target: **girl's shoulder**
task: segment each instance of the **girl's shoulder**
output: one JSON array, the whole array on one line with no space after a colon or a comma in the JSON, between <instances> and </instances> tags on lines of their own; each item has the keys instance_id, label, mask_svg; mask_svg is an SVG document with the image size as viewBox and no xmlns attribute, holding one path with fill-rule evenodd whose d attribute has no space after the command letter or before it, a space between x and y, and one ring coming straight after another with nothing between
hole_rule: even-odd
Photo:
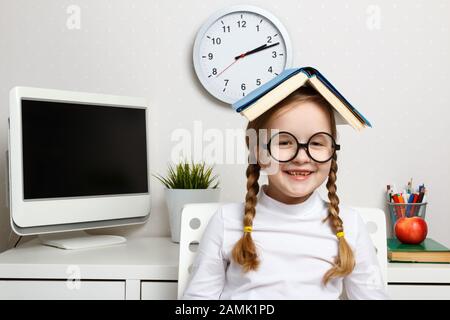
<instances>
[{"instance_id":1,"label":"girl's shoulder","mask_svg":"<svg viewBox=\"0 0 450 320\"><path fill-rule=\"evenodd\" d=\"M344 222L351 223L355 223L358 218L360 215L357 209L357 208L351 206L339 204L339 215Z\"/></svg>"},{"instance_id":2,"label":"girl's shoulder","mask_svg":"<svg viewBox=\"0 0 450 320\"><path fill-rule=\"evenodd\" d=\"M229 202L220 204L218 209L211 219L216 221L216 225L221 225L221 230L226 238L229 240L231 236L231 238L236 238L236 242L242 233L244 212L245 206L243 202Z\"/></svg>"},{"instance_id":3,"label":"girl's shoulder","mask_svg":"<svg viewBox=\"0 0 450 320\"><path fill-rule=\"evenodd\" d=\"M242 235L243 217L244 207L245 209L244 203L235 202L221 203L217 210L211 218L209 227L212 231L211 232L220 236L222 241L222 253L226 259L230 259L231 251L234 245Z\"/></svg>"},{"instance_id":4,"label":"girl's shoulder","mask_svg":"<svg viewBox=\"0 0 450 320\"><path fill-rule=\"evenodd\" d=\"M362 219L358 209L356 207L343 204L339 204L339 216L342 221L343 221L344 227L344 228L349 227L352 229L358 228L359 220ZM328 202L324 201L324 205L323 207L325 212L325 216L329 215L328 214Z\"/></svg>"},{"instance_id":5,"label":"girl's shoulder","mask_svg":"<svg viewBox=\"0 0 450 320\"><path fill-rule=\"evenodd\" d=\"M222 203L219 207L217 214L219 214L220 215L222 220L228 224L233 221L239 221L242 223L243 214L244 210L244 203L242 202L229 202L227 203Z\"/></svg>"},{"instance_id":6,"label":"girl's shoulder","mask_svg":"<svg viewBox=\"0 0 450 320\"><path fill-rule=\"evenodd\" d=\"M360 210L356 207L345 205L339 205L340 211L339 215L343 222L346 238L350 242L354 243L361 232L362 233L367 232L366 225L361 215Z\"/></svg>"},{"instance_id":7,"label":"girl's shoulder","mask_svg":"<svg viewBox=\"0 0 450 320\"><path fill-rule=\"evenodd\" d=\"M243 203L236 203L232 202L230 203L220 203L216 210L211 215L207 222L207 226L204 232L209 239L216 238L217 241L220 238L225 237L225 233L227 233L231 230L242 230L243 217L242 212L244 208Z\"/></svg>"}]
</instances>

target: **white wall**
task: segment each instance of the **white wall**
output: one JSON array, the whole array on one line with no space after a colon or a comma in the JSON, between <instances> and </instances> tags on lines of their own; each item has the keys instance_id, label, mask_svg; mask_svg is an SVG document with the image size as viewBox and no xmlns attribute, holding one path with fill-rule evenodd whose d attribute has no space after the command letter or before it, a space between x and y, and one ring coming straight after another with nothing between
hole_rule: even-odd
<instances>
[{"instance_id":1,"label":"white wall","mask_svg":"<svg viewBox=\"0 0 450 320\"><path fill-rule=\"evenodd\" d=\"M450 246L450 213L446 205L449 194L450 168L450 147L447 124L450 113L450 93L448 89L450 65L449 52L450 5L446 0L436 1L282 1L261 0L244 2L269 10L283 22L292 37L294 56L293 63L297 66L315 66L328 77L363 114L375 125L359 134L348 127L338 129L342 150L339 154L338 193L343 204L384 208L384 191L387 183L393 182L400 186L413 176L415 183L424 182L429 189L428 219L431 237ZM0 0L0 169L0 251L13 244L14 238L8 244L9 219L5 201L5 153L7 142L8 92L15 85L33 86L148 97L152 111L150 144L154 151L150 156L152 173L165 172L172 145L171 134L177 128L193 129L195 120L202 120L203 129L216 128L223 130L230 128L242 129L246 122L226 105L210 97L197 81L192 64L192 46L197 31L205 19L216 10L242 1L126 1L48 0L42 1ZM107 231L130 236L149 235L169 235L168 217L161 184L152 177L153 210L147 225L116 229ZM245 165L216 165L223 189L221 201L243 201L245 190ZM67 7L72 4L81 7L81 30L70 30L66 27ZM379 28L370 27L371 4L380 10Z\"/></svg>"}]
</instances>

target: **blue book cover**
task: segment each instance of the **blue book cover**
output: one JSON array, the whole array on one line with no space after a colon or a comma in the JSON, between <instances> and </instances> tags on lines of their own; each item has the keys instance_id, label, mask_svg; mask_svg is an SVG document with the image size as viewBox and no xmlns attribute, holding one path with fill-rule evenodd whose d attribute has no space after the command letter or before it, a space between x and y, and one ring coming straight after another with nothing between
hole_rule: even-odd
<instances>
[{"instance_id":1,"label":"blue book cover","mask_svg":"<svg viewBox=\"0 0 450 320\"><path fill-rule=\"evenodd\" d=\"M338 90L317 70L311 67L304 67L302 68L293 68L285 70L277 76L272 79L264 84L260 87L254 90L244 97L233 104L232 103L232 107L236 112L240 112L250 106L260 98L279 85L291 77L301 72L305 73L309 78L313 77L317 77L336 97L340 99L342 103L346 105L348 109L356 115L362 122L366 124L370 127L372 127L371 123L354 107L346 100L344 96L340 94Z\"/></svg>"}]
</instances>

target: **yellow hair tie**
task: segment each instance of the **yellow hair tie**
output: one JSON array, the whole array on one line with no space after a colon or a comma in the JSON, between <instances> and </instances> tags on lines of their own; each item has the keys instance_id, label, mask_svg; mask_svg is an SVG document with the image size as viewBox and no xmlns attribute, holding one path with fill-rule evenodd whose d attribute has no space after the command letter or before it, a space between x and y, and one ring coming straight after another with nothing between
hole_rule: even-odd
<instances>
[{"instance_id":1,"label":"yellow hair tie","mask_svg":"<svg viewBox=\"0 0 450 320\"><path fill-rule=\"evenodd\" d=\"M336 232L336 236L339 238L344 237L344 232L342 231L337 233Z\"/></svg>"},{"instance_id":2,"label":"yellow hair tie","mask_svg":"<svg viewBox=\"0 0 450 320\"><path fill-rule=\"evenodd\" d=\"M245 226L244 228L244 232L247 233L251 233L252 231L252 227L250 226Z\"/></svg>"}]
</instances>

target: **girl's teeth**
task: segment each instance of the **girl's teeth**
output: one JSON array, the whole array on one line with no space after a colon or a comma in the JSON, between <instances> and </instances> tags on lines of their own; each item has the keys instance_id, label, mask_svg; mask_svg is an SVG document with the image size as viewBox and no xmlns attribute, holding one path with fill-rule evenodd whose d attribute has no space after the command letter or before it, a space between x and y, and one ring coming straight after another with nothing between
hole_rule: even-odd
<instances>
[{"instance_id":1,"label":"girl's teeth","mask_svg":"<svg viewBox=\"0 0 450 320\"><path fill-rule=\"evenodd\" d=\"M301 172L287 172L290 174L296 176L300 175L305 176L309 175L311 172L303 173L305 172L299 173Z\"/></svg>"}]
</instances>

